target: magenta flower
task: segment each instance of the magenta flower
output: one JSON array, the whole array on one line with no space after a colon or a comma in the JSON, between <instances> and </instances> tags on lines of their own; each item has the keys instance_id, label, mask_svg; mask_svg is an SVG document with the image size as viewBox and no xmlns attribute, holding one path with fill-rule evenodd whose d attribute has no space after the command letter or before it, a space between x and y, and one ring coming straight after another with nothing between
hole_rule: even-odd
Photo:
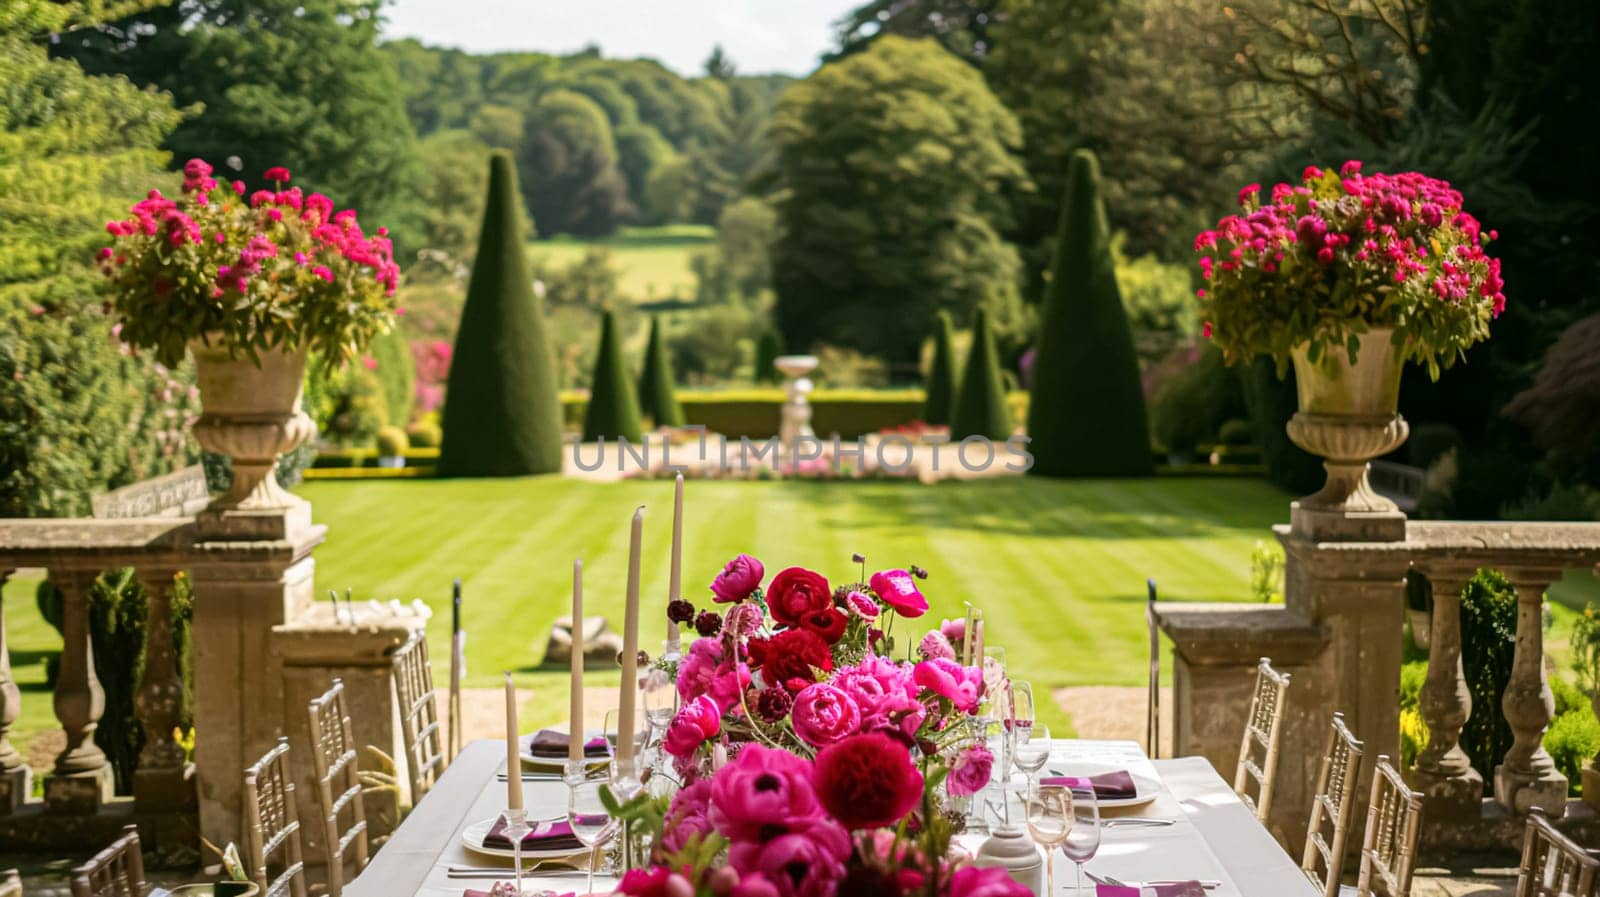
<instances>
[{"instance_id":1,"label":"magenta flower","mask_svg":"<svg viewBox=\"0 0 1600 897\"><path fill-rule=\"evenodd\" d=\"M691 755L704 743L720 731L721 712L714 700L709 695L701 695L694 700L686 703L679 709L668 726L663 742L663 749L676 758L685 758Z\"/></svg>"},{"instance_id":2,"label":"magenta flower","mask_svg":"<svg viewBox=\"0 0 1600 897\"><path fill-rule=\"evenodd\" d=\"M838 741L859 731L862 719L860 709L852 697L842 689L829 683L814 683L804 688L796 695L791 713L792 725L797 736L809 745L820 748Z\"/></svg>"},{"instance_id":3,"label":"magenta flower","mask_svg":"<svg viewBox=\"0 0 1600 897\"><path fill-rule=\"evenodd\" d=\"M735 603L745 600L759 587L764 574L764 567L759 560L749 555L741 553L728 562L710 585L715 601L719 603Z\"/></svg>"},{"instance_id":4,"label":"magenta flower","mask_svg":"<svg viewBox=\"0 0 1600 897\"><path fill-rule=\"evenodd\" d=\"M861 591L851 591L846 595L845 602L847 607L852 614L869 621L877 618L880 612L877 603L870 597Z\"/></svg>"},{"instance_id":5,"label":"magenta flower","mask_svg":"<svg viewBox=\"0 0 1600 897\"><path fill-rule=\"evenodd\" d=\"M916 587L915 580L909 572L899 569L882 571L873 574L869 581L869 586L886 605L907 619L921 617L929 608L928 602Z\"/></svg>"},{"instance_id":6,"label":"magenta flower","mask_svg":"<svg viewBox=\"0 0 1600 897\"><path fill-rule=\"evenodd\" d=\"M733 840L761 842L779 834L805 831L825 817L811 782L811 763L789 752L751 743L740 750L736 758L722 768L712 780L708 817L718 832Z\"/></svg>"},{"instance_id":7,"label":"magenta flower","mask_svg":"<svg viewBox=\"0 0 1600 897\"><path fill-rule=\"evenodd\" d=\"M1013 880L1003 867L980 867L964 865L955 870L950 879L948 892L944 897L1031 897L1032 890Z\"/></svg>"},{"instance_id":8,"label":"magenta flower","mask_svg":"<svg viewBox=\"0 0 1600 897\"><path fill-rule=\"evenodd\" d=\"M327 266L319 265L312 268L312 273L316 276L328 282L333 282L334 278L332 271Z\"/></svg>"},{"instance_id":9,"label":"magenta flower","mask_svg":"<svg viewBox=\"0 0 1600 897\"><path fill-rule=\"evenodd\" d=\"M908 667L886 658L870 655L857 665L840 670L829 683L843 690L854 701L861 714L860 731L872 731L896 726L907 735L915 734L925 716L925 708L917 699L919 688L913 681Z\"/></svg>"},{"instance_id":10,"label":"magenta flower","mask_svg":"<svg viewBox=\"0 0 1600 897\"><path fill-rule=\"evenodd\" d=\"M833 897L846 871L845 862L850 854L850 838L844 830L830 820L821 820L802 832L782 835L767 841L735 841L729 849L729 864L743 876L756 875L772 883L779 897Z\"/></svg>"},{"instance_id":11,"label":"magenta flower","mask_svg":"<svg viewBox=\"0 0 1600 897\"><path fill-rule=\"evenodd\" d=\"M953 660L939 658L925 661L916 665L913 670L913 681L935 695L949 700L956 709L965 713L975 712L980 701L983 681L981 671L975 667L965 667Z\"/></svg>"},{"instance_id":12,"label":"magenta flower","mask_svg":"<svg viewBox=\"0 0 1600 897\"><path fill-rule=\"evenodd\" d=\"M286 182L291 180L290 172L286 167L278 166L267 169L262 178L267 181Z\"/></svg>"},{"instance_id":13,"label":"magenta flower","mask_svg":"<svg viewBox=\"0 0 1600 897\"><path fill-rule=\"evenodd\" d=\"M947 637L940 630L931 630L920 640L917 651L925 659L941 658L950 660L954 660L956 656L954 648Z\"/></svg>"},{"instance_id":14,"label":"magenta flower","mask_svg":"<svg viewBox=\"0 0 1600 897\"><path fill-rule=\"evenodd\" d=\"M661 847L668 852L675 852L682 849L692 836L709 834L713 830L708 815L711 786L711 781L705 778L678 790L673 796L667 812L661 836Z\"/></svg>"},{"instance_id":15,"label":"magenta flower","mask_svg":"<svg viewBox=\"0 0 1600 897\"><path fill-rule=\"evenodd\" d=\"M983 744L974 744L959 752L949 770L945 783L947 792L953 796L960 797L969 796L976 793L988 784L991 777L994 760L992 752Z\"/></svg>"},{"instance_id":16,"label":"magenta flower","mask_svg":"<svg viewBox=\"0 0 1600 897\"><path fill-rule=\"evenodd\" d=\"M698 639L691 644L687 653L679 665L676 684L680 700L686 703L710 692L712 681L723 658L721 641L717 639Z\"/></svg>"}]
</instances>

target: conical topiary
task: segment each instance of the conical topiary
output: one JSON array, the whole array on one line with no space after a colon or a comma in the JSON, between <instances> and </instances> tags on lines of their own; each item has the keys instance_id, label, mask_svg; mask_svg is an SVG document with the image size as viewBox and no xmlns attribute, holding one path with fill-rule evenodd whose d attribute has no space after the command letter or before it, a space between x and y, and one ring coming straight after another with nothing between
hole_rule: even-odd
<instances>
[{"instance_id":1,"label":"conical topiary","mask_svg":"<svg viewBox=\"0 0 1600 897\"><path fill-rule=\"evenodd\" d=\"M480 238L450 367L438 472L446 476L509 476L560 472L562 465L562 418L554 360L546 333L542 305L531 287L520 220L524 215L511 156L503 151L490 156L488 189Z\"/></svg>"},{"instance_id":2,"label":"conical topiary","mask_svg":"<svg viewBox=\"0 0 1600 897\"><path fill-rule=\"evenodd\" d=\"M780 375L774 367L774 360L783 354L784 350L782 335L777 330L769 328L761 333L757 343L754 365L754 380L758 383L776 382Z\"/></svg>"},{"instance_id":3,"label":"conical topiary","mask_svg":"<svg viewBox=\"0 0 1600 897\"><path fill-rule=\"evenodd\" d=\"M615 327L614 314L608 310L603 313L599 345L584 422L584 442L593 442L603 438L614 440L625 439L634 443L642 443L640 411L633 380L628 374Z\"/></svg>"},{"instance_id":4,"label":"conical topiary","mask_svg":"<svg viewBox=\"0 0 1600 897\"><path fill-rule=\"evenodd\" d=\"M1034 474L1065 477L1147 476L1153 472L1150 437L1141 380L1130 329L1115 276L1106 217L1100 196L1098 163L1091 152L1079 149L1071 159L1051 282L1045 297L1034 367L1028 421Z\"/></svg>"},{"instance_id":5,"label":"conical topiary","mask_svg":"<svg viewBox=\"0 0 1600 897\"><path fill-rule=\"evenodd\" d=\"M972 344L964 370L964 374L951 417L951 440L957 441L973 436L981 436L1002 442L1012 435L1013 428L1000 369L998 355L985 313L981 308L975 316Z\"/></svg>"},{"instance_id":6,"label":"conical topiary","mask_svg":"<svg viewBox=\"0 0 1600 897\"><path fill-rule=\"evenodd\" d=\"M948 313L942 310L937 315L934 336L934 351L926 383L926 398L922 421L930 425L945 426L950 424L957 389L958 377L955 366L952 342L952 325Z\"/></svg>"},{"instance_id":7,"label":"conical topiary","mask_svg":"<svg viewBox=\"0 0 1600 897\"><path fill-rule=\"evenodd\" d=\"M639 382L638 391L641 412L651 417L657 427L667 426L680 427L685 425L684 414L675 394L675 380L670 359L662 341L660 317L652 317L644 363Z\"/></svg>"}]
</instances>

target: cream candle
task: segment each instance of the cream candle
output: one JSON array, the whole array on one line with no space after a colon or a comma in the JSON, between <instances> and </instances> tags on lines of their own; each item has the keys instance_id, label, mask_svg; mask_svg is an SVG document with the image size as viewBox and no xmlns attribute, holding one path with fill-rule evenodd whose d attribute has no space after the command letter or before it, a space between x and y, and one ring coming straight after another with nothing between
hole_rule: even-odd
<instances>
[{"instance_id":1,"label":"cream candle","mask_svg":"<svg viewBox=\"0 0 1600 897\"><path fill-rule=\"evenodd\" d=\"M517 713L517 698L511 674L508 670L505 675L505 701L506 723L505 737L507 756L507 809L518 810L523 808L523 799Z\"/></svg>"},{"instance_id":2,"label":"cream candle","mask_svg":"<svg viewBox=\"0 0 1600 897\"><path fill-rule=\"evenodd\" d=\"M681 597L681 568L684 483L683 473L676 474L669 579L668 603ZM667 623L667 636L666 640L670 653L676 653L680 640L679 625L668 616Z\"/></svg>"},{"instance_id":3,"label":"cream candle","mask_svg":"<svg viewBox=\"0 0 1600 897\"><path fill-rule=\"evenodd\" d=\"M631 528L621 666L621 682L618 713L617 752L619 764L626 768L631 764L634 754L635 708L638 674L637 666L640 569L644 507L640 505L633 518Z\"/></svg>"},{"instance_id":4,"label":"cream candle","mask_svg":"<svg viewBox=\"0 0 1600 897\"><path fill-rule=\"evenodd\" d=\"M571 615L570 702L569 744L568 759L579 763L583 758L583 745L585 738L583 703L583 680L585 649L583 626L582 560L574 560Z\"/></svg>"}]
</instances>

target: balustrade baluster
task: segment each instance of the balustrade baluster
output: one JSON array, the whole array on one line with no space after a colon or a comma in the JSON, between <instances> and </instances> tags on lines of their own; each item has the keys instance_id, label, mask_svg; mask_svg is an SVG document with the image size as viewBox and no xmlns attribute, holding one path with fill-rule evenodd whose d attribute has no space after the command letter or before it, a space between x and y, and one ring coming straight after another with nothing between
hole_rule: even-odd
<instances>
[{"instance_id":1,"label":"balustrade baluster","mask_svg":"<svg viewBox=\"0 0 1600 897\"><path fill-rule=\"evenodd\" d=\"M53 702L56 715L66 735L66 746L56 759L53 774L46 782L45 799L53 808L79 814L94 814L113 792L113 774L105 756L93 740L93 734L104 711L104 693L95 673L88 614L88 590L94 579L94 573L75 570L52 574L51 579L63 593L62 621L63 647Z\"/></svg>"},{"instance_id":2,"label":"balustrade baluster","mask_svg":"<svg viewBox=\"0 0 1600 897\"><path fill-rule=\"evenodd\" d=\"M1506 573L1517 593L1518 608L1515 650L1511 675L1502 699L1503 713L1514 734L1514 741L1494 775L1495 800L1512 812L1520 815L1536 807L1558 820L1564 816L1568 783L1541 742L1554 714L1554 700L1544 668L1542 597L1559 572L1507 569Z\"/></svg>"},{"instance_id":3,"label":"balustrade baluster","mask_svg":"<svg viewBox=\"0 0 1600 897\"><path fill-rule=\"evenodd\" d=\"M27 799L31 791L31 772L25 757L9 742L9 732L21 713L21 695L12 675L5 629L3 588L13 570L0 567L0 814L13 813Z\"/></svg>"},{"instance_id":4,"label":"balustrade baluster","mask_svg":"<svg viewBox=\"0 0 1600 897\"><path fill-rule=\"evenodd\" d=\"M1411 773L1413 784L1423 795L1428 819L1434 820L1477 818L1481 813L1483 779L1460 744L1460 735L1473 710L1461 657L1460 596L1466 577L1431 573L1433 607L1430 625L1430 649L1428 673L1419 695L1419 710L1430 736Z\"/></svg>"},{"instance_id":5,"label":"balustrade baluster","mask_svg":"<svg viewBox=\"0 0 1600 897\"><path fill-rule=\"evenodd\" d=\"M139 571L148 601L144 675L134 702L146 738L135 774L134 789L136 801L143 810L160 810L193 803L193 788L183 786L189 773L182 748L174 738L182 704L182 681L179 673L172 627L172 597L179 575L169 570Z\"/></svg>"}]
</instances>

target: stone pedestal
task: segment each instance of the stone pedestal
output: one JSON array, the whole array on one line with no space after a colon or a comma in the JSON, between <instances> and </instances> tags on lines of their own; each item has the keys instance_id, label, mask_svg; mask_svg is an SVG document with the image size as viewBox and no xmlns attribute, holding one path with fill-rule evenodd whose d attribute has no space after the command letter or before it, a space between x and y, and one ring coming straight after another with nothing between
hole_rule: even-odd
<instances>
[{"instance_id":1,"label":"stone pedestal","mask_svg":"<svg viewBox=\"0 0 1600 897\"><path fill-rule=\"evenodd\" d=\"M786 377L785 390L787 398L782 410L779 429L780 453L793 452L800 438L814 436L811 424L812 409L807 398L814 386L806 376L818 366L818 358L807 355L781 356L774 360L774 367Z\"/></svg>"},{"instance_id":2,"label":"stone pedestal","mask_svg":"<svg viewBox=\"0 0 1600 897\"><path fill-rule=\"evenodd\" d=\"M1600 767L1594 759L1581 770L1581 780L1583 788L1583 800L1589 806L1600 812Z\"/></svg>"},{"instance_id":3,"label":"stone pedestal","mask_svg":"<svg viewBox=\"0 0 1600 897\"><path fill-rule=\"evenodd\" d=\"M342 681L360 768L372 770L374 759L365 748L373 746L399 761L403 756L393 697L392 652L405 642L413 628L425 626L426 620L413 616L364 616L356 626L337 621L331 602L315 602L292 621L272 628L272 651L282 674L282 716L296 775L297 796L306 860L312 864L326 863L326 847L310 754L309 702L324 693L336 678ZM391 833L399 822L398 790L368 789L363 795L370 840Z\"/></svg>"}]
</instances>

